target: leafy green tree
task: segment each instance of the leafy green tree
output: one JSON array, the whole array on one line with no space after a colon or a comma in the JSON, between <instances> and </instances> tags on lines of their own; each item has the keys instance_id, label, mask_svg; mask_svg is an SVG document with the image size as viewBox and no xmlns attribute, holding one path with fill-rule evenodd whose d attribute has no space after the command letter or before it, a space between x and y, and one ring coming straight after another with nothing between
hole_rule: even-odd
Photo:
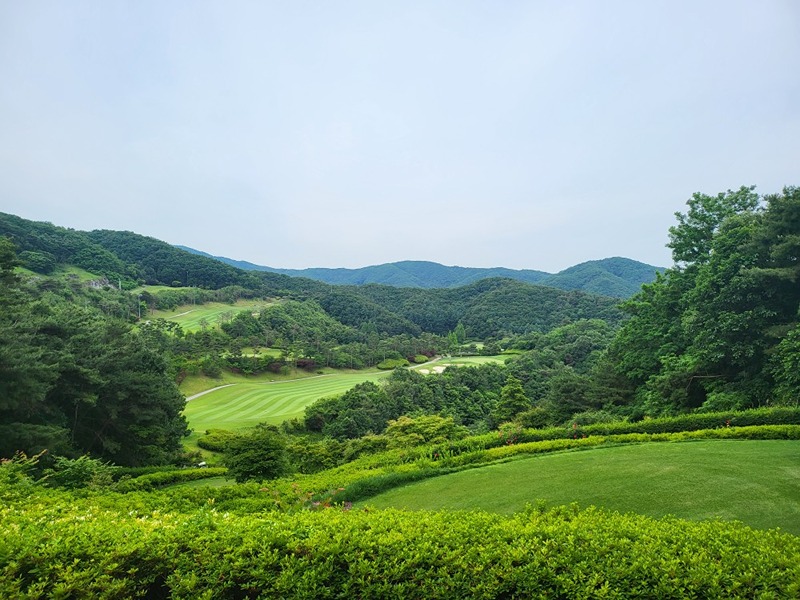
<instances>
[{"instance_id":1,"label":"leafy green tree","mask_svg":"<svg viewBox=\"0 0 800 600\"><path fill-rule=\"evenodd\" d=\"M43 352L36 344L37 332L41 323L41 317L31 311L31 299L22 288L22 282L14 272L14 267L18 265L14 245L6 238L0 236L0 423L5 425L30 422L43 407L44 397L54 378L54 374L43 361ZM43 449L24 446L8 448L8 444L13 444L14 438L27 437L27 433L21 431L25 426L16 426L17 433L7 437L0 437L0 448L3 456L11 456L16 449L35 453Z\"/></svg>"},{"instance_id":2,"label":"leafy green tree","mask_svg":"<svg viewBox=\"0 0 800 600\"><path fill-rule=\"evenodd\" d=\"M463 344L466 340L466 330L463 323L459 321L454 331L455 336L456 340L459 344Z\"/></svg>"},{"instance_id":3,"label":"leafy green tree","mask_svg":"<svg viewBox=\"0 0 800 600\"><path fill-rule=\"evenodd\" d=\"M525 393L520 380L515 377L510 376L500 392L500 399L492 415L495 423L501 423L511 421L519 414L531 408L531 402Z\"/></svg>"},{"instance_id":4,"label":"leafy green tree","mask_svg":"<svg viewBox=\"0 0 800 600\"><path fill-rule=\"evenodd\" d=\"M777 347L772 362L771 367L776 383L775 395L780 404L793 405L800 404L800 323L794 329L790 331Z\"/></svg>"},{"instance_id":5,"label":"leafy green tree","mask_svg":"<svg viewBox=\"0 0 800 600\"><path fill-rule=\"evenodd\" d=\"M457 425L452 417L443 417L439 415L423 415L416 417L402 416L395 420L389 421L384 435L389 439L388 448L406 447L428 443L435 443L464 438L468 433L467 428Z\"/></svg>"},{"instance_id":6,"label":"leafy green tree","mask_svg":"<svg viewBox=\"0 0 800 600\"><path fill-rule=\"evenodd\" d=\"M712 240L724 221L734 215L753 212L759 204L760 199L754 187L742 187L736 191L729 191L712 196L696 192L687 203L689 210L685 213L674 213L679 224L669 228L670 242L668 246L673 250L673 259L676 264L695 265L707 262L710 256Z\"/></svg>"},{"instance_id":7,"label":"leafy green tree","mask_svg":"<svg viewBox=\"0 0 800 600\"><path fill-rule=\"evenodd\" d=\"M226 443L224 452L223 463L229 470L229 474L239 483L251 480L263 481L276 478L287 473L289 468L285 438L274 427L263 424L246 433L230 437Z\"/></svg>"},{"instance_id":8,"label":"leafy green tree","mask_svg":"<svg viewBox=\"0 0 800 600\"><path fill-rule=\"evenodd\" d=\"M711 197L696 193L690 201L688 214L678 216L679 224L669 230L675 266L623 306L632 316L623 326L608 353L617 373L628 380L635 390L634 405L651 415L692 410L738 409L785 400L790 379L781 365L792 365L794 351L786 336L798 322L800 259L800 194L796 188L785 188L782 193L760 199L749 187Z\"/></svg>"},{"instance_id":9,"label":"leafy green tree","mask_svg":"<svg viewBox=\"0 0 800 600\"><path fill-rule=\"evenodd\" d=\"M56 259L51 253L47 252L24 251L19 253L19 258L22 264L27 268L38 273L45 274L51 273L56 268Z\"/></svg>"},{"instance_id":10,"label":"leafy green tree","mask_svg":"<svg viewBox=\"0 0 800 600\"><path fill-rule=\"evenodd\" d=\"M590 379L586 376L578 374L571 368L561 370L550 380L547 391L540 405L547 411L550 418L550 422L558 424L568 421L572 415L593 408L590 391L591 387Z\"/></svg>"}]
</instances>

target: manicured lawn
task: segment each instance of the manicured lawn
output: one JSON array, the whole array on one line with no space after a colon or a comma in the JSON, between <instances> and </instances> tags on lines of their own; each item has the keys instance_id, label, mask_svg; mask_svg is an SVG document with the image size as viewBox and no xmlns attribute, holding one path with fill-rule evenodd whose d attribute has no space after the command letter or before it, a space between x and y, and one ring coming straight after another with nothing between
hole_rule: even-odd
<instances>
[{"instance_id":1,"label":"manicured lawn","mask_svg":"<svg viewBox=\"0 0 800 600\"><path fill-rule=\"evenodd\" d=\"M246 375L225 370L222 371L220 377L212 378L202 374L191 375L182 381L179 387L181 391L187 398L204 391L230 384L253 384L283 381L289 381L316 376L318 374L299 369L290 369L286 374L267 372L254 375ZM273 349L261 350L263 354L273 353ZM276 351L278 355L281 351ZM326 370L333 371L331 368Z\"/></svg>"},{"instance_id":2,"label":"manicured lawn","mask_svg":"<svg viewBox=\"0 0 800 600\"><path fill-rule=\"evenodd\" d=\"M576 502L582 506L594 505L619 512L632 512L657 517L668 515L697 520L711 518L738 520L757 528L779 528L800 536L800 442L781 440L716 440L673 443L653 443L601 448L525 458L426 480L386 492L361 503L379 508L394 507L413 509L480 509L500 513L512 513L523 509L526 504L542 500L549 506Z\"/></svg>"},{"instance_id":3,"label":"manicured lawn","mask_svg":"<svg viewBox=\"0 0 800 600\"><path fill-rule=\"evenodd\" d=\"M388 376L390 372L366 372L340 373L309 377L299 380L256 383L241 383L210 392L188 402L184 411L190 427L198 433L210 428L238 429L264 422L276 424L293 417L302 417L306 406L321 398L343 393L357 384L368 380L372 381Z\"/></svg>"},{"instance_id":4,"label":"manicured lawn","mask_svg":"<svg viewBox=\"0 0 800 600\"><path fill-rule=\"evenodd\" d=\"M444 357L431 362L416 366L412 368L423 373L438 372L449 366L472 366L490 363L496 363L503 364L508 357L504 355L486 356Z\"/></svg>"},{"instance_id":5,"label":"manicured lawn","mask_svg":"<svg viewBox=\"0 0 800 600\"><path fill-rule=\"evenodd\" d=\"M173 310L161 310L151 311L144 320L152 320L160 318L179 323L185 331L201 331L204 321L206 327L216 327L222 322L231 318L243 310L251 310L257 312L270 303L263 300L239 300L234 304L211 302L199 305L182 305Z\"/></svg>"}]
</instances>

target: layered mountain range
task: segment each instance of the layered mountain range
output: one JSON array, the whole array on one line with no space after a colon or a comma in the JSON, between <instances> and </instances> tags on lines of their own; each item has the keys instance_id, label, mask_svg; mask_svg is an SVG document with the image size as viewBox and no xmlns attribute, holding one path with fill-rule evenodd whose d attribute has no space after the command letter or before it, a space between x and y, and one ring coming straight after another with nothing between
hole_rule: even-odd
<instances>
[{"instance_id":1,"label":"layered mountain range","mask_svg":"<svg viewBox=\"0 0 800 600\"><path fill-rule=\"evenodd\" d=\"M584 262L556 273L528 269L518 270L501 267L483 268L448 266L428 261L402 261L351 269L347 268L323 268L289 269L276 268L209 254L186 246L177 246L191 253L215 259L240 269L255 271L262 271L307 278L335 285L358 285L377 284L398 287L429 288L456 288L489 278L505 278L567 290L579 290L600 295L622 298L630 297L638 291L642 284L652 282L657 274L665 269L626 258L616 257Z\"/></svg>"}]
</instances>

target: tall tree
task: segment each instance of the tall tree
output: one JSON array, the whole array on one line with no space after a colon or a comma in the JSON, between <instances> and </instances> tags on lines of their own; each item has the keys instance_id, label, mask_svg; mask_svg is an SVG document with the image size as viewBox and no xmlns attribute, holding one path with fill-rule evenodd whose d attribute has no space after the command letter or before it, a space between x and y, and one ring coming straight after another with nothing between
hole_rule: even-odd
<instances>
[{"instance_id":1,"label":"tall tree","mask_svg":"<svg viewBox=\"0 0 800 600\"><path fill-rule=\"evenodd\" d=\"M509 376L506 383L501 389L499 401L493 413L493 419L497 424L513 420L515 416L522 412L531 408L531 402L526 395L520 380L513 376Z\"/></svg>"},{"instance_id":2,"label":"tall tree","mask_svg":"<svg viewBox=\"0 0 800 600\"><path fill-rule=\"evenodd\" d=\"M788 343L781 346L783 338L798 323L800 258L800 195L797 188L785 188L783 193L759 199L751 187L713 196L693 195L686 215L678 215L679 224L669 230L675 266L623 306L633 316L622 328L609 353L618 371L636 390L636 403L651 415L700 408L704 410L742 408L776 401L775 373L781 370L774 365L776 350L782 347L780 365L791 364L793 351Z\"/></svg>"}]
</instances>

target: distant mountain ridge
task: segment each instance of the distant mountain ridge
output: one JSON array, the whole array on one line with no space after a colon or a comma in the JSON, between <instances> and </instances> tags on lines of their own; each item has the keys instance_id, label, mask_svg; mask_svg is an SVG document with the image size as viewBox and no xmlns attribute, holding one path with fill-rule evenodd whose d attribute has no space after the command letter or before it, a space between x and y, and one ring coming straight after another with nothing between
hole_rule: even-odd
<instances>
[{"instance_id":1,"label":"distant mountain ridge","mask_svg":"<svg viewBox=\"0 0 800 600\"><path fill-rule=\"evenodd\" d=\"M98 290L98 308L107 291L119 305L121 317L126 308L125 302L136 303L131 292L141 285L167 287L162 290L140 294L149 306L162 301L173 308L182 302L216 299L232 302L239 298L292 300L315 305L343 326L352 328L356 339L362 334L422 336L426 334L445 336L462 324L469 335L477 339L498 338L535 331L546 332L560 325L584 319L602 319L614 327L624 316L618 307L619 299L577 290L563 290L500 277L491 277L458 287L431 289L385 285L334 285L305 277L295 277L273 272L241 269L211 257L190 252L157 239L127 231L95 230L87 232L60 227L47 222L36 222L0 212L0 238L10 239L22 267L31 273L31 285L51 286L41 278L54 277L52 285L80 285L67 271L75 266L94 278L115 284L116 290ZM450 269L434 263L422 263L435 271Z\"/></svg>"},{"instance_id":2,"label":"distant mountain ridge","mask_svg":"<svg viewBox=\"0 0 800 600\"><path fill-rule=\"evenodd\" d=\"M483 268L448 266L428 261L402 261L353 269L335 268L280 269L213 255L184 246L176 246L188 252L213 259L244 270L264 271L297 277L303 277L335 285L358 285L377 284L401 287L436 289L461 287L488 278L506 278L566 290L578 290L600 295L622 298L627 298L638 292L642 284L652 282L658 272L663 272L664 268L621 257L615 257L584 262L554 274L536 270L518 270L501 267Z\"/></svg>"}]
</instances>

